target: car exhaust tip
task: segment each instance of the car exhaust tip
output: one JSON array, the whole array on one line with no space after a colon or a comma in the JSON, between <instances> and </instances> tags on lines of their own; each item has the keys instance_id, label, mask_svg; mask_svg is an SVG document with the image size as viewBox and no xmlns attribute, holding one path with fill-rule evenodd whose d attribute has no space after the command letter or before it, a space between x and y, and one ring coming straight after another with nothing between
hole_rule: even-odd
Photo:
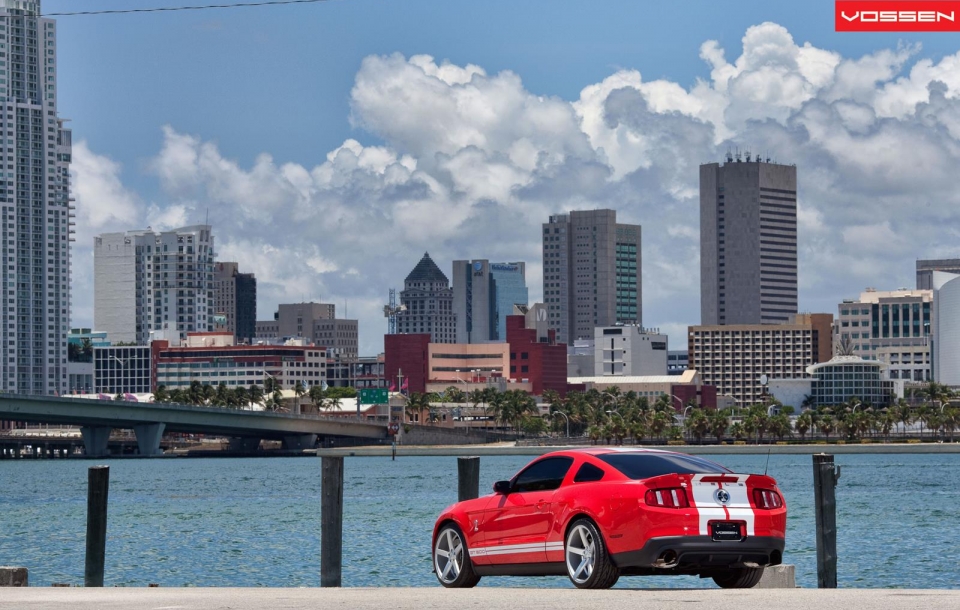
<instances>
[{"instance_id":1,"label":"car exhaust tip","mask_svg":"<svg viewBox=\"0 0 960 610\"><path fill-rule=\"evenodd\" d=\"M679 564L677 552L673 550L665 550L659 557L655 563L654 567L659 568L673 568Z\"/></svg>"}]
</instances>

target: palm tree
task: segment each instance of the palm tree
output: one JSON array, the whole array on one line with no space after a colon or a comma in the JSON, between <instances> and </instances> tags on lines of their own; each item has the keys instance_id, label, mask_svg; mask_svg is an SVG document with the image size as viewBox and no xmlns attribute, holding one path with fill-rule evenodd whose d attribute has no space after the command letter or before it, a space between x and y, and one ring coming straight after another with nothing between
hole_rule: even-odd
<instances>
[{"instance_id":1,"label":"palm tree","mask_svg":"<svg viewBox=\"0 0 960 610\"><path fill-rule=\"evenodd\" d=\"M322 407L325 394L322 385L314 385L310 387L308 394L310 400L316 410L319 411Z\"/></svg>"},{"instance_id":2,"label":"palm tree","mask_svg":"<svg viewBox=\"0 0 960 610\"><path fill-rule=\"evenodd\" d=\"M902 436L906 437L906 428L913 420L913 414L911 405L904 399L900 397L892 408L892 411L897 420L902 424Z\"/></svg>"},{"instance_id":3,"label":"palm tree","mask_svg":"<svg viewBox=\"0 0 960 610\"><path fill-rule=\"evenodd\" d=\"M735 440L742 441L747 437L748 433L745 428L742 421L733 423L730 429L731 433Z\"/></svg>"},{"instance_id":4,"label":"palm tree","mask_svg":"<svg viewBox=\"0 0 960 610\"><path fill-rule=\"evenodd\" d=\"M718 445L722 442L723 437L730 425L730 420L726 413L722 410L715 410L709 417L710 432L716 437Z\"/></svg>"},{"instance_id":5,"label":"palm tree","mask_svg":"<svg viewBox=\"0 0 960 610\"><path fill-rule=\"evenodd\" d=\"M702 444L702 439L710 430L710 421L702 409L696 408L691 411L690 415L684 422L685 427L697 440L698 444Z\"/></svg>"},{"instance_id":6,"label":"palm tree","mask_svg":"<svg viewBox=\"0 0 960 610\"><path fill-rule=\"evenodd\" d=\"M221 382L217 387L211 402L214 406L226 407L229 402L229 390L225 383Z\"/></svg>"},{"instance_id":7,"label":"palm tree","mask_svg":"<svg viewBox=\"0 0 960 610\"><path fill-rule=\"evenodd\" d=\"M246 408L250 401L248 389L242 386L238 386L233 391L233 405L240 408Z\"/></svg>"},{"instance_id":8,"label":"palm tree","mask_svg":"<svg viewBox=\"0 0 960 610\"><path fill-rule=\"evenodd\" d=\"M649 428L651 433L662 441L664 438L664 433L671 424L672 420L671 416L665 411L659 410L655 412L650 421Z\"/></svg>"},{"instance_id":9,"label":"palm tree","mask_svg":"<svg viewBox=\"0 0 960 610\"><path fill-rule=\"evenodd\" d=\"M296 407L295 411L299 413L301 409L300 410L300 405L301 399L307 392L307 388L301 380L297 380L295 384L293 389L296 401Z\"/></svg>"},{"instance_id":10,"label":"palm tree","mask_svg":"<svg viewBox=\"0 0 960 610\"><path fill-rule=\"evenodd\" d=\"M821 433L824 434L826 440L829 441L830 434L834 429L836 422L832 416L828 415L824 415L819 419L818 423L818 427Z\"/></svg>"},{"instance_id":11,"label":"palm tree","mask_svg":"<svg viewBox=\"0 0 960 610\"><path fill-rule=\"evenodd\" d=\"M154 392L154 401L159 403L168 402L170 398L170 396L166 386L161 384L156 389Z\"/></svg>"},{"instance_id":12,"label":"palm tree","mask_svg":"<svg viewBox=\"0 0 960 610\"><path fill-rule=\"evenodd\" d=\"M209 384L205 384L201 386L202 392L201 390L202 404L211 404L216 396L216 388Z\"/></svg>"},{"instance_id":13,"label":"palm tree","mask_svg":"<svg viewBox=\"0 0 960 610\"><path fill-rule=\"evenodd\" d=\"M449 386L444 392L444 401L454 403L461 403L465 402L466 396L464 392L460 389L453 386Z\"/></svg>"},{"instance_id":14,"label":"palm tree","mask_svg":"<svg viewBox=\"0 0 960 610\"><path fill-rule=\"evenodd\" d=\"M248 393L250 402L253 404L260 405L264 398L264 394L263 390L260 386L256 384L252 384L249 388Z\"/></svg>"},{"instance_id":15,"label":"palm tree","mask_svg":"<svg viewBox=\"0 0 960 610\"><path fill-rule=\"evenodd\" d=\"M429 397L427 394L416 392L412 392L408 398L406 409L406 414L410 421L414 421L414 413L418 420L422 420L422 412L429 411L430 405Z\"/></svg>"},{"instance_id":16,"label":"palm tree","mask_svg":"<svg viewBox=\"0 0 960 610\"><path fill-rule=\"evenodd\" d=\"M795 429L800 436L802 441L804 440L807 433L813 426L813 419L809 411L805 411L795 419L794 425Z\"/></svg>"}]
</instances>

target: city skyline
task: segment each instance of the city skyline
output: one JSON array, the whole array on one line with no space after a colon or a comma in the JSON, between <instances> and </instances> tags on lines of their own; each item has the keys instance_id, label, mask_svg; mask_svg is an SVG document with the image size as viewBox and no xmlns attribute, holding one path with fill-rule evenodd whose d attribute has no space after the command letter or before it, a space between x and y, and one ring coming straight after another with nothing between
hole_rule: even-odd
<instances>
[{"instance_id":1,"label":"city skyline","mask_svg":"<svg viewBox=\"0 0 960 610\"><path fill-rule=\"evenodd\" d=\"M899 37L929 44L897 46L890 36L852 37L809 27L816 4L802 18L772 9L693 31L698 40L683 35L684 60L656 51L656 41L633 41L646 55L622 48L622 70L604 62L563 82L542 80L530 55L492 59L484 53L448 53L446 44L429 35L416 45L390 40L363 50L340 94L348 104L327 120L346 127L339 142L323 141L312 156L297 153L298 132L285 147L258 135L242 146L216 126L183 119L180 108L163 118L150 107L151 131L130 157L96 123L81 135L75 121L78 234L73 326L88 326L91 316L89 240L94 233L147 226L165 227L202 222L208 213L218 236L219 260L234 260L258 277L258 307L271 311L280 302L315 300L345 303L361 324L361 354L381 350L382 306L420 254L428 250L444 269L456 259L525 260L531 303L544 300L537 228L548 216L574 210L613 208L620 222L643 225L644 322L668 332L682 348L687 325L699 323L699 228L696 197L698 164L722 160L728 149L752 150L798 166L803 176L798 195L799 311L833 311L838 301L867 287L892 288L913 285L915 259L953 258L957 196L950 185L957 135L949 119L956 106L956 51L929 36ZM124 27L124 37L144 26L132 18L106 27L104 45L112 44L110 27ZM217 15L226 31L250 18ZM150 21L153 36L167 25L205 22ZM468 99L494 111L489 114L463 110ZM289 18L270 11L267 27ZM228 113L239 100L220 98Z\"/></svg>"}]
</instances>

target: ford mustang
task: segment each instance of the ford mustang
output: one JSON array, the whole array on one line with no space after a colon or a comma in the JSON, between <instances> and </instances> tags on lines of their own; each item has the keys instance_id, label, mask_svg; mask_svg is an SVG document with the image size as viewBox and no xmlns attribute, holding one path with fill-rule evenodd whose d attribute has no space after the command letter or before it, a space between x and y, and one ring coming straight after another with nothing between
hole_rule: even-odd
<instances>
[{"instance_id":1,"label":"ford mustang","mask_svg":"<svg viewBox=\"0 0 960 610\"><path fill-rule=\"evenodd\" d=\"M756 474L738 474L712 461L681 453L649 449L591 448L552 452L537 458L509 480L495 482L492 495L460 502L445 509L435 523L432 542L433 570L444 587L474 587L486 575L567 575L577 588L610 588L623 575L697 575L725 588L747 588L758 584L765 566L781 564L785 538L786 505L773 477Z\"/></svg>"}]
</instances>

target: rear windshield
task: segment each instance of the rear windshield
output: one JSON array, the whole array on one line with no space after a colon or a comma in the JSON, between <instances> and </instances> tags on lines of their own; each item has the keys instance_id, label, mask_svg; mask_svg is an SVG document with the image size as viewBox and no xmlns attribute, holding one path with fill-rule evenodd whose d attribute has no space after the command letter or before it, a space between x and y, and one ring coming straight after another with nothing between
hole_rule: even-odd
<instances>
[{"instance_id":1,"label":"rear windshield","mask_svg":"<svg viewBox=\"0 0 960 610\"><path fill-rule=\"evenodd\" d=\"M715 463L698 457L678 454L638 453L611 453L595 456L599 459L615 468L627 477L637 480L668 474L690 474L705 473L716 474L733 472Z\"/></svg>"}]
</instances>

